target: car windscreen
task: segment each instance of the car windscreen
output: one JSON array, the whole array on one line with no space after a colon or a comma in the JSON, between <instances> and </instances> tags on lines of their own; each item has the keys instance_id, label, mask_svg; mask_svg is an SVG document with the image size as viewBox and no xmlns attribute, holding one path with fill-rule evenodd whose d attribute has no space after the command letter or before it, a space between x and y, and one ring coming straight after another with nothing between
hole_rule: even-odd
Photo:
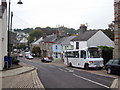
<instances>
[{"instance_id":1,"label":"car windscreen","mask_svg":"<svg viewBox=\"0 0 120 90\"><path fill-rule=\"evenodd\" d=\"M112 64L113 62L113 60L110 60L106 63L108 64Z\"/></svg>"}]
</instances>

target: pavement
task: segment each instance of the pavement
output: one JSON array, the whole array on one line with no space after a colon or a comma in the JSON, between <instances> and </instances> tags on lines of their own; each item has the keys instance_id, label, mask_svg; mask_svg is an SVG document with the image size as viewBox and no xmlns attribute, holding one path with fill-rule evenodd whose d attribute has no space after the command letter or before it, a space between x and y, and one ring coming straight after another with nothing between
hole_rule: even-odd
<instances>
[{"instance_id":1,"label":"pavement","mask_svg":"<svg viewBox=\"0 0 120 90\"><path fill-rule=\"evenodd\" d=\"M2 71L0 71L0 87L1 85L0 89L9 88L38 88L43 90L44 88L44 87L39 78L38 79L37 69L35 67L28 65L24 63L20 63L20 65L23 66L15 69L14 69Z\"/></svg>"}]
</instances>

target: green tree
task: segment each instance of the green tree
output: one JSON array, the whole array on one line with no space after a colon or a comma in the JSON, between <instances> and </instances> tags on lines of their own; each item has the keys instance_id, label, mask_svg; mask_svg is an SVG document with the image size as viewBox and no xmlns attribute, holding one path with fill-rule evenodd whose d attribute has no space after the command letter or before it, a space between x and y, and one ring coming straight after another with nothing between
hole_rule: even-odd
<instances>
[{"instance_id":1,"label":"green tree","mask_svg":"<svg viewBox=\"0 0 120 90\"><path fill-rule=\"evenodd\" d=\"M43 31L41 30L32 30L29 34L29 35L28 39L29 43L33 42L33 41L38 39L43 36Z\"/></svg>"},{"instance_id":2,"label":"green tree","mask_svg":"<svg viewBox=\"0 0 120 90\"><path fill-rule=\"evenodd\" d=\"M41 55L41 51L40 47L33 47L32 49L32 53L34 53L38 55L39 57Z\"/></svg>"},{"instance_id":3,"label":"green tree","mask_svg":"<svg viewBox=\"0 0 120 90\"><path fill-rule=\"evenodd\" d=\"M110 29L104 29L106 30L102 30L110 39L114 41L114 31Z\"/></svg>"},{"instance_id":4,"label":"green tree","mask_svg":"<svg viewBox=\"0 0 120 90\"><path fill-rule=\"evenodd\" d=\"M99 46L97 47L101 48L102 52L102 57L104 60L104 64L106 64L109 60L113 58L113 48L112 47L104 46Z\"/></svg>"},{"instance_id":5,"label":"green tree","mask_svg":"<svg viewBox=\"0 0 120 90\"><path fill-rule=\"evenodd\" d=\"M28 44L33 42L34 41L34 37L33 36L29 36L28 39Z\"/></svg>"}]
</instances>

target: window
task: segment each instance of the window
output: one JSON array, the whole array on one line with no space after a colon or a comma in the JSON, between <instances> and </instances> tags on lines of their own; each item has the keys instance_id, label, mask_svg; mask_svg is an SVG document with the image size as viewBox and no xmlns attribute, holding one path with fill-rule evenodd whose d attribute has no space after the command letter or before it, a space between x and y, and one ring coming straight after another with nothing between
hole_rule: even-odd
<instances>
[{"instance_id":1,"label":"window","mask_svg":"<svg viewBox=\"0 0 120 90\"><path fill-rule=\"evenodd\" d=\"M89 48L88 51L89 58L100 58L100 54L98 50L98 48Z\"/></svg>"},{"instance_id":2,"label":"window","mask_svg":"<svg viewBox=\"0 0 120 90\"><path fill-rule=\"evenodd\" d=\"M79 49L79 42L76 42L76 49Z\"/></svg>"},{"instance_id":3,"label":"window","mask_svg":"<svg viewBox=\"0 0 120 90\"><path fill-rule=\"evenodd\" d=\"M55 57L58 58L58 55L57 52Z\"/></svg>"},{"instance_id":4,"label":"window","mask_svg":"<svg viewBox=\"0 0 120 90\"><path fill-rule=\"evenodd\" d=\"M113 64L118 64L119 62L119 60L113 60Z\"/></svg>"},{"instance_id":5,"label":"window","mask_svg":"<svg viewBox=\"0 0 120 90\"><path fill-rule=\"evenodd\" d=\"M112 64L113 62L113 60L109 60L108 63L108 64Z\"/></svg>"},{"instance_id":6,"label":"window","mask_svg":"<svg viewBox=\"0 0 120 90\"><path fill-rule=\"evenodd\" d=\"M81 51L81 58L86 58L86 51Z\"/></svg>"},{"instance_id":7,"label":"window","mask_svg":"<svg viewBox=\"0 0 120 90\"><path fill-rule=\"evenodd\" d=\"M72 52L67 52L65 53L65 57L75 58L79 58L79 51L70 51Z\"/></svg>"},{"instance_id":8,"label":"window","mask_svg":"<svg viewBox=\"0 0 120 90\"><path fill-rule=\"evenodd\" d=\"M57 46L56 44L56 48L57 50Z\"/></svg>"}]
</instances>

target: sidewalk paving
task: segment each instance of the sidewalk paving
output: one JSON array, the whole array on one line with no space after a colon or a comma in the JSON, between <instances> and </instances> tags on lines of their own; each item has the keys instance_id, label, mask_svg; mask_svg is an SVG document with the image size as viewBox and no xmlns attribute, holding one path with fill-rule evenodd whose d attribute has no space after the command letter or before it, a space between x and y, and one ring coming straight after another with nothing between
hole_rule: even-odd
<instances>
[{"instance_id":1,"label":"sidewalk paving","mask_svg":"<svg viewBox=\"0 0 120 90\"><path fill-rule=\"evenodd\" d=\"M2 88L35 88L44 89L44 87L41 82L39 78L38 79L37 70L35 67L32 67L28 65L21 63L23 67L18 68L10 70L2 71L0 71L1 72L3 73L1 74L0 75L0 79L2 79Z\"/></svg>"}]
</instances>

